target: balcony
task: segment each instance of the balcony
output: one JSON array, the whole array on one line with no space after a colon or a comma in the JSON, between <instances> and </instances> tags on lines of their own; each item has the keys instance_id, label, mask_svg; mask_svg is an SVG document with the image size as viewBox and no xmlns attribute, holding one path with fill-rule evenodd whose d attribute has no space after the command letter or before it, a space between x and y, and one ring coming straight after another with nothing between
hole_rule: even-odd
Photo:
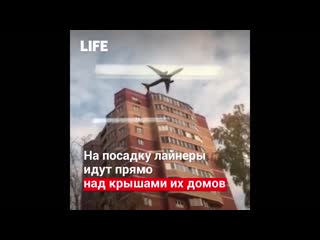
<instances>
[{"instance_id":1,"label":"balcony","mask_svg":"<svg viewBox=\"0 0 320 240\"><path fill-rule=\"evenodd\" d=\"M195 191L171 191L167 193L173 196L180 197L184 197L186 196L195 198L199 198L207 200L208 202L220 207L223 206L223 201L219 193L213 192Z\"/></svg>"},{"instance_id":2,"label":"balcony","mask_svg":"<svg viewBox=\"0 0 320 240\"><path fill-rule=\"evenodd\" d=\"M176 170L166 170L166 176L167 178L172 177L190 178L196 178L199 177L193 174L188 172L184 172Z\"/></svg>"},{"instance_id":3,"label":"balcony","mask_svg":"<svg viewBox=\"0 0 320 240\"><path fill-rule=\"evenodd\" d=\"M219 193L213 192L193 191L172 191L168 193L174 195L179 196L186 195L198 198L200 198L210 201L208 202L212 202L215 204L222 206L223 204L222 198L221 197ZM178 177L185 178L197 178L199 177L191 173L174 170L166 170L166 177Z\"/></svg>"}]
</instances>

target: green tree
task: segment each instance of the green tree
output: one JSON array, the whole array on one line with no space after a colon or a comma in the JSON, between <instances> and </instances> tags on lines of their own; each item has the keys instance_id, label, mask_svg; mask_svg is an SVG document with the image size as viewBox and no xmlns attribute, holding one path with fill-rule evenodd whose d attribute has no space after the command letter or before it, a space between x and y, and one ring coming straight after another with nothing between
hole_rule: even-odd
<instances>
[{"instance_id":1,"label":"green tree","mask_svg":"<svg viewBox=\"0 0 320 240\"><path fill-rule=\"evenodd\" d=\"M234 112L232 113L224 114L221 120L222 126L212 129L214 139L218 141L219 146L217 150L217 165L229 172L232 177L235 184L242 187L245 195L245 203L246 207L250 207L250 113L245 111L244 104L234 105Z\"/></svg>"}]
</instances>

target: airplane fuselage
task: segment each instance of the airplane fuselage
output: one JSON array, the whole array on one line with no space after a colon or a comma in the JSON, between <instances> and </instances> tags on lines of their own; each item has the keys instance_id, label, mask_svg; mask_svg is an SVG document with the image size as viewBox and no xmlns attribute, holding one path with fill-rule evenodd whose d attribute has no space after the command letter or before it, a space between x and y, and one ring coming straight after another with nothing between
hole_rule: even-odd
<instances>
[{"instance_id":1,"label":"airplane fuselage","mask_svg":"<svg viewBox=\"0 0 320 240\"><path fill-rule=\"evenodd\" d=\"M167 79L162 78L158 80L153 82L153 83L147 85L151 87L152 86L154 86L162 82L170 82L170 79L169 78Z\"/></svg>"},{"instance_id":2,"label":"airplane fuselage","mask_svg":"<svg viewBox=\"0 0 320 240\"><path fill-rule=\"evenodd\" d=\"M160 79L153 82L149 84L143 83L142 84L146 87L148 92L149 92L149 88L158 84L162 82L164 82L166 89L167 94L169 92L170 84L174 82L175 81L171 80L171 77L181 71L184 68L180 68L176 70L169 74L168 75L168 71L162 72L159 70L149 65L146 65L154 71L161 77Z\"/></svg>"}]
</instances>

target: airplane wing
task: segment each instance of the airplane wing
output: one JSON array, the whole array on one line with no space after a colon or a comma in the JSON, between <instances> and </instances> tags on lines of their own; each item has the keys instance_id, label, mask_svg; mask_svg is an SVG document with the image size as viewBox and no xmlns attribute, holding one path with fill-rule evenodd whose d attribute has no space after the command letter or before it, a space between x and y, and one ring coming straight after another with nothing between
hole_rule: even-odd
<instances>
[{"instance_id":1,"label":"airplane wing","mask_svg":"<svg viewBox=\"0 0 320 240\"><path fill-rule=\"evenodd\" d=\"M183 70L183 68L180 68L176 70L169 74L170 78L171 77L176 74Z\"/></svg>"},{"instance_id":2,"label":"airplane wing","mask_svg":"<svg viewBox=\"0 0 320 240\"><path fill-rule=\"evenodd\" d=\"M169 92L170 82L165 82L166 92L168 93Z\"/></svg>"},{"instance_id":3,"label":"airplane wing","mask_svg":"<svg viewBox=\"0 0 320 240\"><path fill-rule=\"evenodd\" d=\"M161 76L165 75L165 72L163 72L149 65L146 65L150 68L160 76L163 77Z\"/></svg>"}]
</instances>

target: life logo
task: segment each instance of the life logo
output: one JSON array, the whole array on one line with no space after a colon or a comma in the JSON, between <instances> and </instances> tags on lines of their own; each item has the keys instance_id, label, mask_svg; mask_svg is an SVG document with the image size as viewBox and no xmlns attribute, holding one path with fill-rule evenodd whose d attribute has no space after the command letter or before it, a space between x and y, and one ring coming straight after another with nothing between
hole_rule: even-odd
<instances>
[{"instance_id":1,"label":"life logo","mask_svg":"<svg viewBox=\"0 0 320 240\"><path fill-rule=\"evenodd\" d=\"M83 52L98 52L96 51L104 52L108 52L108 41L106 40L90 40L86 41L82 40L80 42L80 51Z\"/></svg>"}]
</instances>

